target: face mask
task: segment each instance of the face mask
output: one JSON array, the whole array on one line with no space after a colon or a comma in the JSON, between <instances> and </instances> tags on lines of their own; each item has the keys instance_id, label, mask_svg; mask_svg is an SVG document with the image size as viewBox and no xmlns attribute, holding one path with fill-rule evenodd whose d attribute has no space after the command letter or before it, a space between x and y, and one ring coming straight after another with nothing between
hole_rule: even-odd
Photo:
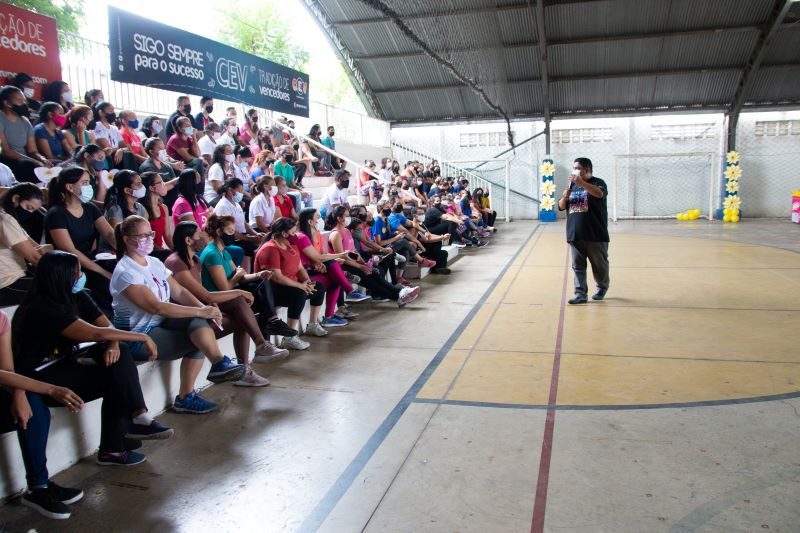
<instances>
[{"instance_id":1,"label":"face mask","mask_svg":"<svg viewBox=\"0 0 800 533\"><path fill-rule=\"evenodd\" d=\"M14 216L20 223L24 223L30 220L36 213L27 210L20 206L16 206Z\"/></svg>"},{"instance_id":2,"label":"face mask","mask_svg":"<svg viewBox=\"0 0 800 533\"><path fill-rule=\"evenodd\" d=\"M421 223L422 222L424 221L425 217L424 215L417 215L416 220Z\"/></svg>"},{"instance_id":3,"label":"face mask","mask_svg":"<svg viewBox=\"0 0 800 533\"><path fill-rule=\"evenodd\" d=\"M221 236L222 241L225 246L229 246L234 245L236 240L235 235L230 235L224 232Z\"/></svg>"},{"instance_id":4,"label":"face mask","mask_svg":"<svg viewBox=\"0 0 800 533\"><path fill-rule=\"evenodd\" d=\"M165 149L163 149L158 152L158 158L162 161L166 162L168 161L168 157L167 153Z\"/></svg>"},{"instance_id":5,"label":"face mask","mask_svg":"<svg viewBox=\"0 0 800 533\"><path fill-rule=\"evenodd\" d=\"M388 217L391 213L392 212L391 209L387 208L381 211L384 216Z\"/></svg>"},{"instance_id":6,"label":"face mask","mask_svg":"<svg viewBox=\"0 0 800 533\"><path fill-rule=\"evenodd\" d=\"M233 198L234 203L238 203L242 202L244 195L243 197L243 193L239 192L235 192L237 193L234 193Z\"/></svg>"},{"instance_id":7,"label":"face mask","mask_svg":"<svg viewBox=\"0 0 800 533\"><path fill-rule=\"evenodd\" d=\"M189 104L185 104L182 108L184 114L187 115L191 113L191 105Z\"/></svg>"},{"instance_id":8,"label":"face mask","mask_svg":"<svg viewBox=\"0 0 800 533\"><path fill-rule=\"evenodd\" d=\"M105 116L106 121L110 123L114 122L115 121L117 117L116 113L107 113Z\"/></svg>"},{"instance_id":9,"label":"face mask","mask_svg":"<svg viewBox=\"0 0 800 533\"><path fill-rule=\"evenodd\" d=\"M290 154L287 154L284 158L287 163L291 163L294 159L294 156Z\"/></svg>"},{"instance_id":10,"label":"face mask","mask_svg":"<svg viewBox=\"0 0 800 533\"><path fill-rule=\"evenodd\" d=\"M225 156L225 160L230 163L231 161L232 163L235 159L235 155L231 154L226 154Z\"/></svg>"},{"instance_id":11,"label":"face mask","mask_svg":"<svg viewBox=\"0 0 800 533\"><path fill-rule=\"evenodd\" d=\"M29 109L27 105L23 104L24 105L13 105L11 108L15 113L21 117L25 117L29 116Z\"/></svg>"},{"instance_id":12,"label":"face mask","mask_svg":"<svg viewBox=\"0 0 800 533\"><path fill-rule=\"evenodd\" d=\"M136 120L129 120L128 122L128 126L133 129L137 129L139 127L139 123L138 119Z\"/></svg>"},{"instance_id":13,"label":"face mask","mask_svg":"<svg viewBox=\"0 0 800 533\"><path fill-rule=\"evenodd\" d=\"M274 197L275 196L278 194L278 187L276 186L271 186L270 191L269 190L270 195Z\"/></svg>"},{"instance_id":14,"label":"face mask","mask_svg":"<svg viewBox=\"0 0 800 533\"><path fill-rule=\"evenodd\" d=\"M423 181L422 180L418 180L417 183L417 185L421 186L423 183Z\"/></svg>"},{"instance_id":15,"label":"face mask","mask_svg":"<svg viewBox=\"0 0 800 533\"><path fill-rule=\"evenodd\" d=\"M81 186L81 191L79 197L83 203L87 203L92 200L94 195L94 191L91 185L89 184Z\"/></svg>"},{"instance_id":16,"label":"face mask","mask_svg":"<svg viewBox=\"0 0 800 533\"><path fill-rule=\"evenodd\" d=\"M332 138L333 137L334 137L335 132L331 132L327 135L330 135L328 136Z\"/></svg>"},{"instance_id":17,"label":"face mask","mask_svg":"<svg viewBox=\"0 0 800 533\"><path fill-rule=\"evenodd\" d=\"M321 232L322 231L324 230L324 222L321 218L317 220L315 226L317 230Z\"/></svg>"},{"instance_id":18,"label":"face mask","mask_svg":"<svg viewBox=\"0 0 800 533\"><path fill-rule=\"evenodd\" d=\"M345 180L341 182L341 189L345 189L349 188L349 180Z\"/></svg>"},{"instance_id":19,"label":"face mask","mask_svg":"<svg viewBox=\"0 0 800 533\"><path fill-rule=\"evenodd\" d=\"M53 120L56 125L56 126L60 128L64 126L66 122L66 116L64 115L53 115Z\"/></svg>"},{"instance_id":20,"label":"face mask","mask_svg":"<svg viewBox=\"0 0 800 533\"><path fill-rule=\"evenodd\" d=\"M158 135L162 130L162 126L160 122L155 122L151 124L151 128L154 134Z\"/></svg>"},{"instance_id":21,"label":"face mask","mask_svg":"<svg viewBox=\"0 0 800 533\"><path fill-rule=\"evenodd\" d=\"M131 194L134 198L139 199L143 198L146 194L146 190L145 187L141 187L137 189L132 189L132 193Z\"/></svg>"},{"instance_id":22,"label":"face mask","mask_svg":"<svg viewBox=\"0 0 800 533\"><path fill-rule=\"evenodd\" d=\"M345 226L349 226L350 225L352 220L351 217L345 217L344 224Z\"/></svg>"},{"instance_id":23,"label":"face mask","mask_svg":"<svg viewBox=\"0 0 800 533\"><path fill-rule=\"evenodd\" d=\"M136 250L137 253L142 256L147 256L153 251L154 247L154 237L149 236L144 239L137 241Z\"/></svg>"},{"instance_id":24,"label":"face mask","mask_svg":"<svg viewBox=\"0 0 800 533\"><path fill-rule=\"evenodd\" d=\"M73 99L71 91L68 91L61 94L62 98L65 102L72 103L73 103Z\"/></svg>"},{"instance_id":25,"label":"face mask","mask_svg":"<svg viewBox=\"0 0 800 533\"><path fill-rule=\"evenodd\" d=\"M105 160L100 160L92 159L91 161L91 165L93 169L97 171L101 171L103 169Z\"/></svg>"},{"instance_id":26,"label":"face mask","mask_svg":"<svg viewBox=\"0 0 800 533\"><path fill-rule=\"evenodd\" d=\"M366 213L362 213L364 214L359 214L358 217L362 222L366 221L367 219L368 218Z\"/></svg>"},{"instance_id":27,"label":"face mask","mask_svg":"<svg viewBox=\"0 0 800 533\"><path fill-rule=\"evenodd\" d=\"M74 295L80 292L84 289L87 279L85 273L82 272L81 275L73 284L71 291Z\"/></svg>"},{"instance_id":28,"label":"face mask","mask_svg":"<svg viewBox=\"0 0 800 533\"><path fill-rule=\"evenodd\" d=\"M204 108L206 112L208 114L209 114L213 112L213 105L208 105Z\"/></svg>"},{"instance_id":29,"label":"face mask","mask_svg":"<svg viewBox=\"0 0 800 533\"><path fill-rule=\"evenodd\" d=\"M218 141L220 139L221 135L219 132L214 132L212 135L212 139L213 137L214 141Z\"/></svg>"},{"instance_id":30,"label":"face mask","mask_svg":"<svg viewBox=\"0 0 800 533\"><path fill-rule=\"evenodd\" d=\"M251 122L256 123L258 122L258 117L256 116L251 116L250 118Z\"/></svg>"},{"instance_id":31,"label":"face mask","mask_svg":"<svg viewBox=\"0 0 800 533\"><path fill-rule=\"evenodd\" d=\"M184 127L183 131L186 136L191 136L193 133L194 129L190 126L185 128Z\"/></svg>"},{"instance_id":32,"label":"face mask","mask_svg":"<svg viewBox=\"0 0 800 533\"><path fill-rule=\"evenodd\" d=\"M32 99L35 93L35 89L31 88L25 88L24 87L23 92L26 97L27 98Z\"/></svg>"},{"instance_id":33,"label":"face mask","mask_svg":"<svg viewBox=\"0 0 800 533\"><path fill-rule=\"evenodd\" d=\"M168 193L165 183L162 182L156 185L155 186L155 192L160 196L164 196Z\"/></svg>"},{"instance_id":34,"label":"face mask","mask_svg":"<svg viewBox=\"0 0 800 533\"><path fill-rule=\"evenodd\" d=\"M368 227L370 227L374 226L374 220L367 220L366 223Z\"/></svg>"},{"instance_id":35,"label":"face mask","mask_svg":"<svg viewBox=\"0 0 800 533\"><path fill-rule=\"evenodd\" d=\"M228 126L227 129L228 133L232 136L237 134L238 130L238 127L236 126Z\"/></svg>"}]
</instances>

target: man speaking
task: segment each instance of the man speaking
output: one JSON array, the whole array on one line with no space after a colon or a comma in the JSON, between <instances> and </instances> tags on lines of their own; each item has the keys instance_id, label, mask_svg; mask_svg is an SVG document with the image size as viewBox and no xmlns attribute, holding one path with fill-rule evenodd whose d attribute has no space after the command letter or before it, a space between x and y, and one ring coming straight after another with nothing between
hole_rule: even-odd
<instances>
[{"instance_id":1,"label":"man speaking","mask_svg":"<svg viewBox=\"0 0 800 533\"><path fill-rule=\"evenodd\" d=\"M591 298L595 300L603 300L609 287L609 273L608 250L609 238L607 216L607 185L603 180L593 176L591 159L585 158L576 158L574 163L569 185L558 202L559 211L567 210L567 222L566 226L567 240L571 247L574 276L575 296L569 300L569 304L583 304L588 302L588 290L586 276L587 258L591 265L594 278L597 285L597 291Z\"/></svg>"}]
</instances>

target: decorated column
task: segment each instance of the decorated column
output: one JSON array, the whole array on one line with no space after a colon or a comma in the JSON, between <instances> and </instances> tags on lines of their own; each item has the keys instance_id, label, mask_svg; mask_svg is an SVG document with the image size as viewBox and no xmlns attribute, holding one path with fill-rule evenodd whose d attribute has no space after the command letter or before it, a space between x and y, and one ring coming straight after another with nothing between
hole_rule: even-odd
<instances>
[{"instance_id":1,"label":"decorated column","mask_svg":"<svg viewBox=\"0 0 800 533\"><path fill-rule=\"evenodd\" d=\"M731 151L726 154L725 182L725 188L723 198L722 218L724 222L730 222L737 223L740 219L741 200L739 194L740 188L739 181L742 175L742 171L739 164L740 160L739 153L735 151Z\"/></svg>"},{"instance_id":2,"label":"decorated column","mask_svg":"<svg viewBox=\"0 0 800 533\"><path fill-rule=\"evenodd\" d=\"M557 220L556 205L557 203L554 197L556 189L554 181L555 166L552 158L548 155L543 160L539 168L542 181L541 188L540 211L539 219L543 222L554 222Z\"/></svg>"}]
</instances>

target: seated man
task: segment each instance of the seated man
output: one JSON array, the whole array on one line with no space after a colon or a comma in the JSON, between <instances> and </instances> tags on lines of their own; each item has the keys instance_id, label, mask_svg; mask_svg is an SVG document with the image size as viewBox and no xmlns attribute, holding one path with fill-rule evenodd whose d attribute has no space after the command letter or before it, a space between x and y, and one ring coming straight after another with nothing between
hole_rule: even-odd
<instances>
[{"instance_id":1,"label":"seated man","mask_svg":"<svg viewBox=\"0 0 800 533\"><path fill-rule=\"evenodd\" d=\"M335 172L334 183L329 186L325 193L320 210L320 214L323 218L327 216L328 211L337 206L342 205L348 210L350 208L348 196L350 180L350 173L344 169L340 169Z\"/></svg>"},{"instance_id":2,"label":"seated man","mask_svg":"<svg viewBox=\"0 0 800 533\"><path fill-rule=\"evenodd\" d=\"M188 167L192 168L202 176L205 174L205 164L201 156L200 150L194 138L194 131L190 117L181 117L176 120L176 132L168 139L167 146L167 155L171 158L175 160L184 162Z\"/></svg>"},{"instance_id":3,"label":"seated man","mask_svg":"<svg viewBox=\"0 0 800 533\"><path fill-rule=\"evenodd\" d=\"M198 141L198 146L201 156L207 165L211 165L212 154L217 143L221 137L220 126L213 121L208 123L204 127L204 134Z\"/></svg>"},{"instance_id":4,"label":"seated man","mask_svg":"<svg viewBox=\"0 0 800 533\"><path fill-rule=\"evenodd\" d=\"M177 126L176 122L178 119L183 117L188 118L193 129L196 130L196 126L194 121L194 117L191 114L191 104L188 96L183 95L178 97L176 104L177 109L168 118L165 131L165 136L168 140L176 132Z\"/></svg>"}]
</instances>

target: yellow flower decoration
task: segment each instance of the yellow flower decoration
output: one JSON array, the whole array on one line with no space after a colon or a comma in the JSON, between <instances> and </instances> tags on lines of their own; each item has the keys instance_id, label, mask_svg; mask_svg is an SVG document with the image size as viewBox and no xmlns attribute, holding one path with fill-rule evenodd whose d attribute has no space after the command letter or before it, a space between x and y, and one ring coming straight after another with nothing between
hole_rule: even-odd
<instances>
[{"instance_id":1,"label":"yellow flower decoration","mask_svg":"<svg viewBox=\"0 0 800 533\"><path fill-rule=\"evenodd\" d=\"M726 191L729 193L735 193L739 191L739 182L735 180L731 180L727 182L726 187Z\"/></svg>"},{"instance_id":2,"label":"yellow flower decoration","mask_svg":"<svg viewBox=\"0 0 800 533\"><path fill-rule=\"evenodd\" d=\"M737 195L731 196L726 197L723 204L724 208L734 210L739 210L741 205L741 200Z\"/></svg>"},{"instance_id":3,"label":"yellow flower decoration","mask_svg":"<svg viewBox=\"0 0 800 533\"><path fill-rule=\"evenodd\" d=\"M737 164L732 166L728 166L725 171L725 175L727 179L732 180L737 180L741 177L742 173L741 169Z\"/></svg>"},{"instance_id":4,"label":"yellow flower decoration","mask_svg":"<svg viewBox=\"0 0 800 533\"><path fill-rule=\"evenodd\" d=\"M542 176L551 176L553 175L555 171L555 167L553 163L547 162L545 162L540 165L540 172Z\"/></svg>"},{"instance_id":5,"label":"yellow flower decoration","mask_svg":"<svg viewBox=\"0 0 800 533\"><path fill-rule=\"evenodd\" d=\"M555 204L555 200L551 196L547 196L542 198L541 205L541 209L547 211L552 210Z\"/></svg>"},{"instance_id":6,"label":"yellow flower decoration","mask_svg":"<svg viewBox=\"0 0 800 533\"><path fill-rule=\"evenodd\" d=\"M547 181L543 183L542 188L542 194L545 195L551 195L555 192L556 188L555 183L552 181Z\"/></svg>"},{"instance_id":7,"label":"yellow flower decoration","mask_svg":"<svg viewBox=\"0 0 800 533\"><path fill-rule=\"evenodd\" d=\"M740 158L739 153L735 151L731 151L726 154L726 159L728 164L735 164L739 162Z\"/></svg>"}]
</instances>

